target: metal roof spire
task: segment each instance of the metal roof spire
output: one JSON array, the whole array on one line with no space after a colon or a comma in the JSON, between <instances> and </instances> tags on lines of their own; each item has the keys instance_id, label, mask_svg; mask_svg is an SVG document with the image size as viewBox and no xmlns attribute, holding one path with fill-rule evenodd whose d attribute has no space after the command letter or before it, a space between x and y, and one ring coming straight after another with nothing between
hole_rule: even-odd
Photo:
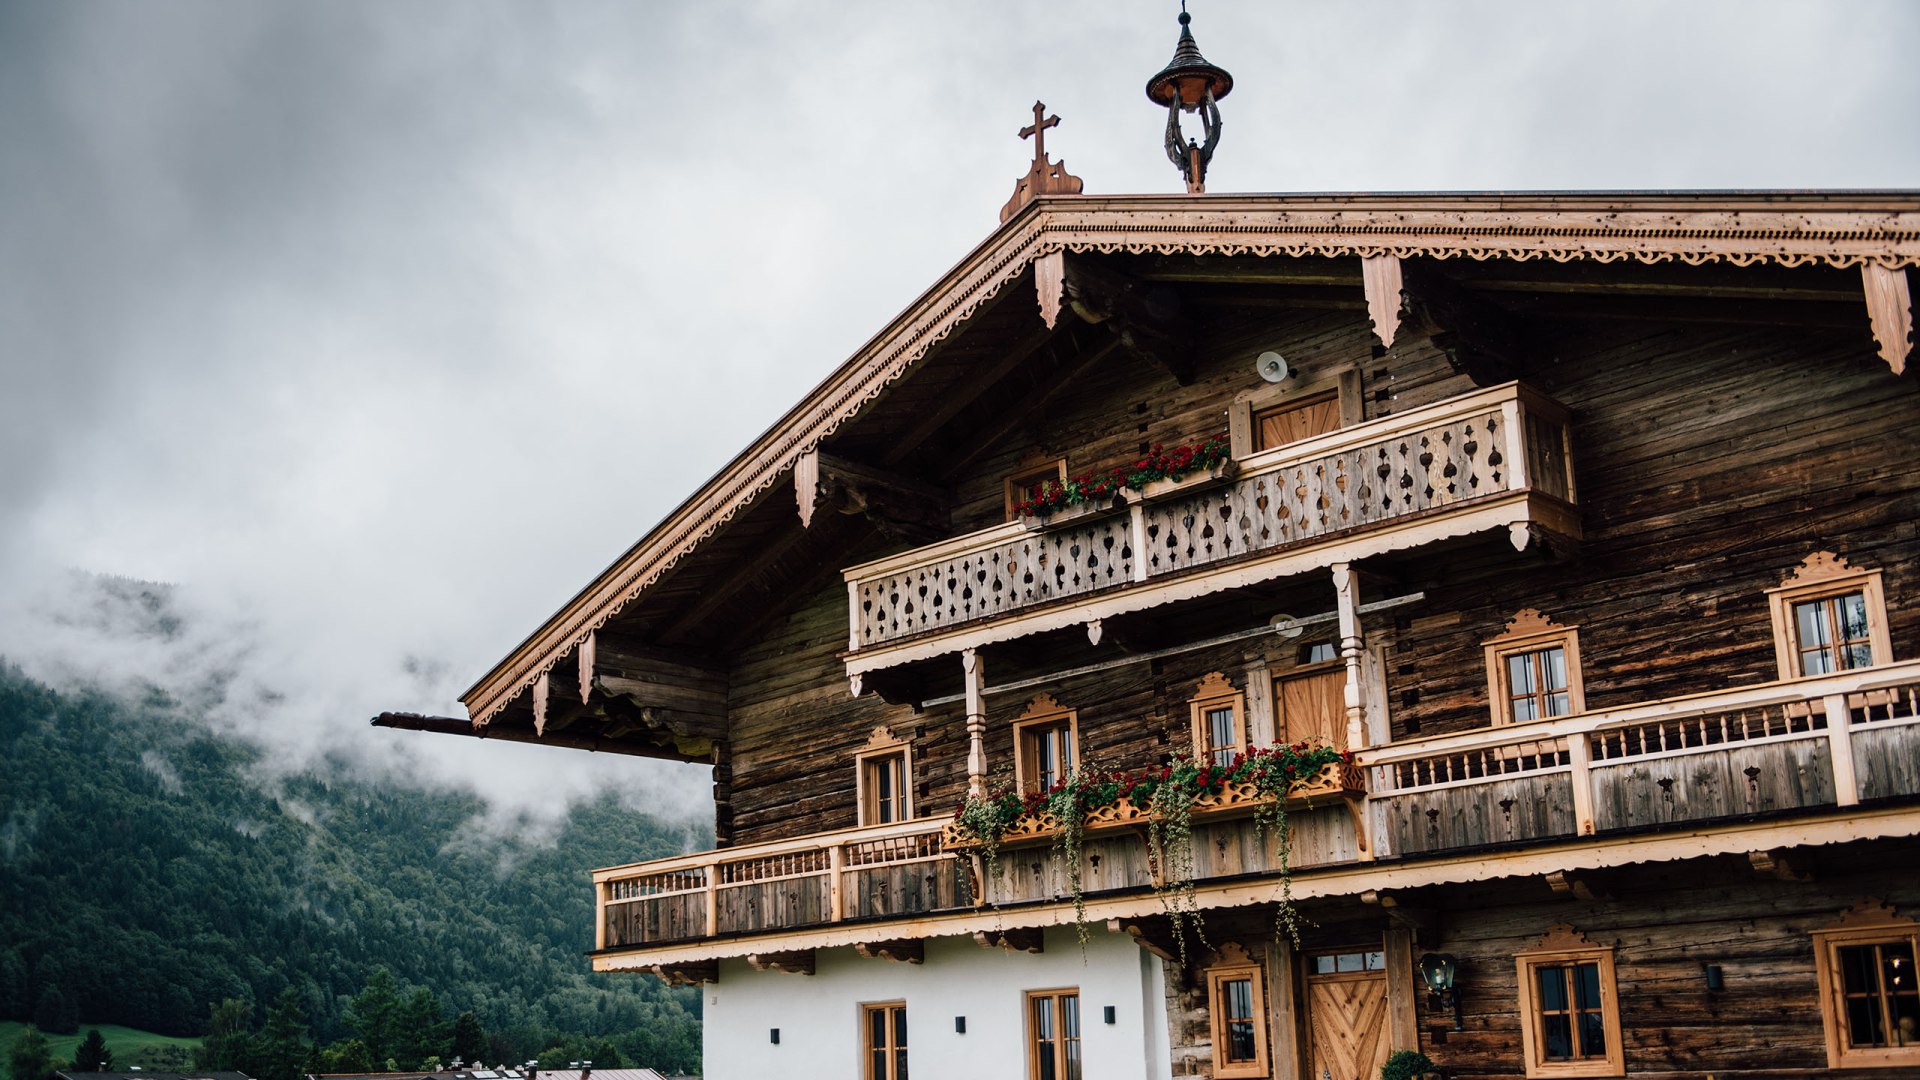
<instances>
[{"instance_id":1,"label":"metal roof spire","mask_svg":"<svg viewBox=\"0 0 1920 1080\"><path fill-rule=\"evenodd\" d=\"M1220 138L1221 120L1216 102L1230 92L1234 83L1230 73L1204 59L1190 30L1191 17L1183 5L1178 20L1182 28L1172 61L1146 83L1146 92L1149 99L1168 108L1165 148L1171 161L1181 170L1189 193L1203 193L1206 170ZM1187 139L1180 129L1179 115L1182 111L1199 113L1205 142Z\"/></svg>"}]
</instances>

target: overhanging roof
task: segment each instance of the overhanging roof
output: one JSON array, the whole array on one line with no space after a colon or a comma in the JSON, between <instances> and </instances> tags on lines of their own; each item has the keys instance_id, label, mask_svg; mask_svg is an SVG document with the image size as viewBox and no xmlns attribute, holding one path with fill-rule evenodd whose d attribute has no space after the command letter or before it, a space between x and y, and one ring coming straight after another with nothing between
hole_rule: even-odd
<instances>
[{"instance_id":1,"label":"overhanging roof","mask_svg":"<svg viewBox=\"0 0 1920 1080\"><path fill-rule=\"evenodd\" d=\"M796 461L836 431L1043 256L1062 251L1169 255L1342 256L1567 262L1571 261L1898 268L1920 265L1920 192L1667 192L1094 196L1042 197L1004 224L753 443L581 591L461 697L473 721L482 725L792 469Z\"/></svg>"}]
</instances>

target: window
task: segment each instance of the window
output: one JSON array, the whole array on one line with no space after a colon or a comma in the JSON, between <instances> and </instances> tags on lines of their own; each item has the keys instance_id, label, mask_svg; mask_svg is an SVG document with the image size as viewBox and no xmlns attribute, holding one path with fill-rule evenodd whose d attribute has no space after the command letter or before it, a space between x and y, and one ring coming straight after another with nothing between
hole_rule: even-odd
<instances>
[{"instance_id":1,"label":"window","mask_svg":"<svg viewBox=\"0 0 1920 1080\"><path fill-rule=\"evenodd\" d=\"M864 1080L909 1080L906 1009L904 1002L862 1005Z\"/></svg>"},{"instance_id":2,"label":"window","mask_svg":"<svg viewBox=\"0 0 1920 1080\"><path fill-rule=\"evenodd\" d=\"M1032 991L1027 994L1029 1069L1029 1080L1082 1080L1078 989L1045 991Z\"/></svg>"},{"instance_id":3,"label":"window","mask_svg":"<svg viewBox=\"0 0 1920 1080\"><path fill-rule=\"evenodd\" d=\"M911 747L886 726L874 728L864 749L856 755L859 820L861 825L878 825L908 820L913 816L911 792Z\"/></svg>"},{"instance_id":4,"label":"window","mask_svg":"<svg viewBox=\"0 0 1920 1080\"><path fill-rule=\"evenodd\" d=\"M1856 571L1844 559L1828 552L1816 552L1792 571L1778 588L1768 591L1780 677L1785 679L1828 674L1892 662L1880 571Z\"/></svg>"},{"instance_id":5,"label":"window","mask_svg":"<svg viewBox=\"0 0 1920 1080\"><path fill-rule=\"evenodd\" d=\"M1208 996L1213 1048L1213 1076L1221 1078L1267 1077L1268 1073L1267 1041L1264 1035L1266 1010L1260 966L1248 960L1244 950L1233 944L1221 946L1223 963L1208 969Z\"/></svg>"},{"instance_id":6,"label":"window","mask_svg":"<svg viewBox=\"0 0 1920 1080\"><path fill-rule=\"evenodd\" d=\"M1625 1074L1612 949L1592 944L1568 925L1551 928L1534 949L1516 955L1525 1066L1527 1077L1611 1077Z\"/></svg>"},{"instance_id":7,"label":"window","mask_svg":"<svg viewBox=\"0 0 1920 1080\"><path fill-rule=\"evenodd\" d=\"M1585 709L1581 680L1577 628L1558 626L1535 609L1524 609L1508 620L1503 634L1485 644L1490 700L1495 723L1520 723L1581 712Z\"/></svg>"},{"instance_id":8,"label":"window","mask_svg":"<svg viewBox=\"0 0 1920 1080\"><path fill-rule=\"evenodd\" d=\"M1076 762L1077 714L1065 708L1049 695L1042 693L1031 702L1026 710L1014 723L1016 750L1016 784L1023 792L1046 791L1065 781L1072 771Z\"/></svg>"},{"instance_id":9,"label":"window","mask_svg":"<svg viewBox=\"0 0 1920 1080\"><path fill-rule=\"evenodd\" d=\"M1336 430L1362 421L1358 372L1350 367L1309 381L1264 385L1239 394L1228 409L1231 451L1235 458L1242 458Z\"/></svg>"},{"instance_id":10,"label":"window","mask_svg":"<svg viewBox=\"0 0 1920 1080\"><path fill-rule=\"evenodd\" d=\"M1213 672L1204 677L1190 703L1194 751L1196 759L1223 765L1230 763L1234 756L1245 752L1247 748L1244 695L1233 687L1224 674Z\"/></svg>"},{"instance_id":11,"label":"window","mask_svg":"<svg viewBox=\"0 0 1920 1080\"><path fill-rule=\"evenodd\" d=\"M1845 912L1833 927L1813 933L1829 1068L1920 1066L1920 977L1915 966L1920 956L1920 923L1899 918L1891 907L1868 900Z\"/></svg>"},{"instance_id":12,"label":"window","mask_svg":"<svg viewBox=\"0 0 1920 1080\"><path fill-rule=\"evenodd\" d=\"M1016 518L1014 507L1037 496L1037 489L1050 482L1063 482L1067 477L1065 458L1057 458L1052 460L1029 465L1008 476L1005 481L1005 518L1010 521Z\"/></svg>"}]
</instances>

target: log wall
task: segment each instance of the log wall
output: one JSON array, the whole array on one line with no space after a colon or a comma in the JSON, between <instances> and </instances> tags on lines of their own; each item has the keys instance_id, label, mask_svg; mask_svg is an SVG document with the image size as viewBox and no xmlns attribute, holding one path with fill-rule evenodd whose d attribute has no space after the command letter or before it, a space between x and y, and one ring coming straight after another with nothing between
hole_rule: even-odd
<instances>
[{"instance_id":1,"label":"log wall","mask_svg":"<svg viewBox=\"0 0 1920 1080\"><path fill-rule=\"evenodd\" d=\"M1920 605L1911 604L1920 557L1920 393L1911 379L1896 379L1851 332L1615 320L1566 325L1521 375L1573 411L1574 466L1587 538L1566 555L1514 554L1503 539L1383 562L1366 598L1425 590L1425 602L1368 620L1369 644L1383 651L1387 715L1394 739L1482 727L1490 720L1482 645L1524 606L1580 629L1586 703L1593 710L1776 678L1766 592L1814 549L1834 549L1858 567L1884 570L1894 656L1920 655ZM1153 443L1191 442L1222 430L1232 396L1258 386L1250 358L1262 348L1280 348L1306 373L1357 363L1364 414L1370 419L1456 395L1473 387L1417 336L1375 359L1364 317L1356 311L1269 311L1216 318L1197 380L1181 388L1161 370L1117 351L1046 402L1045 417L954 477L957 533L1000 521L1003 477L1033 457L1065 456L1074 472L1122 465ZM846 647L845 587L829 575L735 658L731 681L731 793L736 842L748 843L845 827L855 822L854 754L876 724L891 724L914 745L916 803L923 814L950 811L965 792L963 715L958 704L913 711L849 695L838 652ZM1162 760L1186 740L1188 696L1206 671L1224 670L1244 689L1249 663L1292 664L1294 643L1259 643L1166 658L1062 682L1049 691L1079 714L1082 760L1131 769ZM990 697L989 758L999 768L1012 761L1011 725L1029 695ZM1315 577L1270 592L1299 594L1280 609L1309 613L1332 608L1332 588ZM1272 613L1249 606L1229 625L1195 628L1195 637L1248 628ZM847 565L898 546L846 553ZM1539 828L1558 828L1550 798Z\"/></svg>"}]
</instances>

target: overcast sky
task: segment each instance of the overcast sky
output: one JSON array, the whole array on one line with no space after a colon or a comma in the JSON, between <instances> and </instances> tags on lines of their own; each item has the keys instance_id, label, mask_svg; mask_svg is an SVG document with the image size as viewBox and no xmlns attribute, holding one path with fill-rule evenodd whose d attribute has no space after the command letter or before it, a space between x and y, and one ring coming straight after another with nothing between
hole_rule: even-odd
<instances>
[{"instance_id":1,"label":"overcast sky","mask_svg":"<svg viewBox=\"0 0 1920 1080\"><path fill-rule=\"evenodd\" d=\"M215 2L0 0L0 654L49 679L111 673L182 685L221 669L235 689L218 718L306 763L327 749L347 760L556 803L609 779L674 800L698 794L704 771L367 729L368 716L388 707L461 715L453 698L988 233L1031 152L1015 135L1037 97L1063 118L1047 145L1095 193L1180 191L1142 85L1172 55L1177 4L1163 0L1007 2ZM1912 2L1192 1L1198 44L1235 77L1211 191L1920 187L1920 83L1911 72L1920 5ZM176 583L193 629L163 646L114 626L49 624L66 567Z\"/></svg>"}]
</instances>

